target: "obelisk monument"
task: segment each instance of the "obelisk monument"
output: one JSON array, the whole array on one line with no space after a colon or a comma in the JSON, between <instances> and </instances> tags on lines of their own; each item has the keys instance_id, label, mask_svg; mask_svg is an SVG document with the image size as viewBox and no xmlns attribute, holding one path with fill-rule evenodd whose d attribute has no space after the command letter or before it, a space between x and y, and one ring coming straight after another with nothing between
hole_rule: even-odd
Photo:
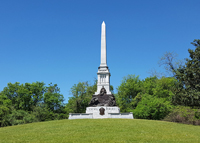
<instances>
[{"instance_id":1,"label":"obelisk monument","mask_svg":"<svg viewBox=\"0 0 200 143\"><path fill-rule=\"evenodd\" d=\"M106 44L106 27L104 21L101 26L101 61L100 65L98 69L97 75L98 79L97 86L97 91L92 97L91 101L90 101L88 106L86 109L86 113L69 113L69 118L67 119L91 119L110 118L120 118L133 119L133 114L131 113L120 113L120 108L117 106L114 95L110 92L110 73L107 65Z\"/></svg>"},{"instance_id":2,"label":"obelisk monument","mask_svg":"<svg viewBox=\"0 0 200 143\"><path fill-rule=\"evenodd\" d=\"M106 55L107 57L106 52L106 28L104 20L101 27L101 62L100 67L107 67L107 62Z\"/></svg>"},{"instance_id":3,"label":"obelisk monument","mask_svg":"<svg viewBox=\"0 0 200 143\"><path fill-rule=\"evenodd\" d=\"M97 86L97 92L95 92L95 96L96 95L100 94L101 89L104 87L106 91L107 94L111 94L110 89L110 75L111 77L107 64L106 43L106 26L104 20L101 26L101 61L99 69L98 67L97 78L98 79Z\"/></svg>"}]
</instances>

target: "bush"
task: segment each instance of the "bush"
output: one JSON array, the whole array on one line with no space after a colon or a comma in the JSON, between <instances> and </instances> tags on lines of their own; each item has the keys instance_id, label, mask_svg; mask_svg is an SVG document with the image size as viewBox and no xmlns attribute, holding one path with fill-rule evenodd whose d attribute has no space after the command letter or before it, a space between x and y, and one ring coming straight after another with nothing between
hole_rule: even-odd
<instances>
[{"instance_id":1,"label":"bush","mask_svg":"<svg viewBox=\"0 0 200 143\"><path fill-rule=\"evenodd\" d=\"M10 125L17 125L21 124L30 123L37 121L36 117L32 114L30 114L27 112L23 110L13 110L12 113L7 116L7 121L8 121Z\"/></svg>"},{"instance_id":2,"label":"bush","mask_svg":"<svg viewBox=\"0 0 200 143\"><path fill-rule=\"evenodd\" d=\"M144 119L150 119L159 120L164 118L170 112L173 107L170 103L171 102L164 100L166 99L154 97L150 95L146 94L145 93L142 97L142 99L138 104L134 111L133 112L135 118Z\"/></svg>"},{"instance_id":3,"label":"bush","mask_svg":"<svg viewBox=\"0 0 200 143\"><path fill-rule=\"evenodd\" d=\"M9 113L9 108L6 107L2 105L0 105L0 127L7 126L9 125L9 122L7 121L7 117Z\"/></svg>"},{"instance_id":4,"label":"bush","mask_svg":"<svg viewBox=\"0 0 200 143\"><path fill-rule=\"evenodd\" d=\"M68 119L69 114L68 116L68 114L60 113L58 118L59 120L62 119Z\"/></svg>"},{"instance_id":5,"label":"bush","mask_svg":"<svg viewBox=\"0 0 200 143\"><path fill-rule=\"evenodd\" d=\"M169 114L169 115L164 118L164 121L176 122L181 123L187 124L200 125L200 110L198 109L191 109L191 107L179 106L178 106L172 110Z\"/></svg>"},{"instance_id":6,"label":"bush","mask_svg":"<svg viewBox=\"0 0 200 143\"><path fill-rule=\"evenodd\" d=\"M24 124L28 123L37 122L38 121L36 117L32 114L27 114L27 115L23 117L23 122Z\"/></svg>"},{"instance_id":7,"label":"bush","mask_svg":"<svg viewBox=\"0 0 200 143\"><path fill-rule=\"evenodd\" d=\"M199 110L195 112L195 117L196 119L200 119L200 110Z\"/></svg>"},{"instance_id":8,"label":"bush","mask_svg":"<svg viewBox=\"0 0 200 143\"><path fill-rule=\"evenodd\" d=\"M43 121L52 120L50 119L49 118L49 111L46 105L41 103L40 103L35 107L34 106L33 110L32 114L36 117L39 122Z\"/></svg>"}]
</instances>

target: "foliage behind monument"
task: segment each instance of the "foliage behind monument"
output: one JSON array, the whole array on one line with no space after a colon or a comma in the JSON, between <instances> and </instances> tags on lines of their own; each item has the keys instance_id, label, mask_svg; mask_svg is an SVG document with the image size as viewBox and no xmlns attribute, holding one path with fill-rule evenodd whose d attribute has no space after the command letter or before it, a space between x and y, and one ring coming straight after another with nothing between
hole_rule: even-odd
<instances>
[{"instance_id":1,"label":"foliage behind monument","mask_svg":"<svg viewBox=\"0 0 200 143\"><path fill-rule=\"evenodd\" d=\"M128 75L128 76L123 78L121 85L116 89L118 89L118 93L116 94L117 102L117 103L123 112L133 112L134 116L134 117L138 118L149 119L161 119L163 118L171 111L172 107L171 101L173 96L173 92L172 91L176 80L174 78L170 78L162 77L163 78L159 79L156 77L149 77L143 80L139 80L139 76L132 75Z\"/></svg>"},{"instance_id":2,"label":"foliage behind monument","mask_svg":"<svg viewBox=\"0 0 200 143\"><path fill-rule=\"evenodd\" d=\"M60 90L57 85L58 84L50 84L47 86L42 82L29 83L21 84L17 82L13 84L9 83L0 93L0 126L3 126L14 125L33 122L38 121L44 121L62 118L66 118L64 114L63 115L63 111L64 103L63 105L64 98L62 94L60 94Z\"/></svg>"}]
</instances>

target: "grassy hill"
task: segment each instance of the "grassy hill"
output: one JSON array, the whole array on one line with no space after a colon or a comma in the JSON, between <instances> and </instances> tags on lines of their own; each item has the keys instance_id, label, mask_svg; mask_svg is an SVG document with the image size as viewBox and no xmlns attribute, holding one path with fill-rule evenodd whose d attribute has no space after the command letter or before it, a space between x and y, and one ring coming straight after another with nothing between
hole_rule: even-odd
<instances>
[{"instance_id":1,"label":"grassy hill","mask_svg":"<svg viewBox=\"0 0 200 143\"><path fill-rule=\"evenodd\" d=\"M161 121L145 120L133 119L135 120L127 119L92 119L94 120L86 119L82 119L80 120L63 120L53 121L34 123L22 125L0 128L0 143L9 143L13 142L18 143L44 143L51 143L56 142L54 143L75 142L73 143L82 142L80 143L87 142L101 143L108 142L122 143L129 142L177 142L189 142L191 143L200 142L200 126L187 125Z\"/></svg>"}]
</instances>

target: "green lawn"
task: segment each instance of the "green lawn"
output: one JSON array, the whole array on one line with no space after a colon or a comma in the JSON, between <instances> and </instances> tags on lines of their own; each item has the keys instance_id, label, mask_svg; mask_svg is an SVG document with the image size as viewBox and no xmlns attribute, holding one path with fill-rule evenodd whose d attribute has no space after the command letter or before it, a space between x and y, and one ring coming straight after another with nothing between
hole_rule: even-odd
<instances>
[{"instance_id":1,"label":"green lawn","mask_svg":"<svg viewBox=\"0 0 200 143\"><path fill-rule=\"evenodd\" d=\"M73 143L82 142L91 142L98 143L113 142L117 143L134 142L181 142L189 142L191 143L200 142L200 126L187 125L161 121L146 120L132 119L134 120L128 119L81 119L79 120L62 120L43 122L20 125L0 128L0 143L9 143L13 142L18 143L54 143L75 142Z\"/></svg>"}]
</instances>

